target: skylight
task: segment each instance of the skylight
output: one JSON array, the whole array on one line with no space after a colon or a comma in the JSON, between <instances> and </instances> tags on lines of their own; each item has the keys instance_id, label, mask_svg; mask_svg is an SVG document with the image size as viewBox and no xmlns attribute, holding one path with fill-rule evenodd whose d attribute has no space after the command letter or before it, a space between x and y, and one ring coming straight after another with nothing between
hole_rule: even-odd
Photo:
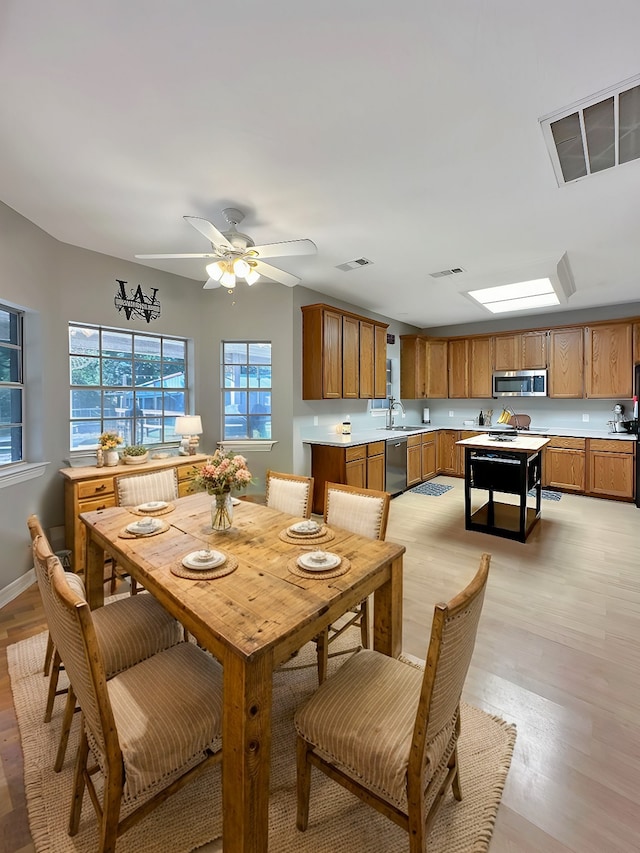
<instances>
[{"instance_id":1,"label":"skylight","mask_svg":"<svg viewBox=\"0 0 640 853\"><path fill-rule=\"evenodd\" d=\"M549 277L533 280L470 291L467 294L492 313L503 313L551 306L561 303Z\"/></svg>"}]
</instances>

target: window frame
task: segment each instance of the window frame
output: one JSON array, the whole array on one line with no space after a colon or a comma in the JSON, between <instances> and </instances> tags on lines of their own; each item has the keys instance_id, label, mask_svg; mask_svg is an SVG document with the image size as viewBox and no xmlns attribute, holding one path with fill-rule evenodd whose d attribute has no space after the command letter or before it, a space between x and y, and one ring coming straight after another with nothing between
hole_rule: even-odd
<instances>
[{"instance_id":1,"label":"window frame","mask_svg":"<svg viewBox=\"0 0 640 853\"><path fill-rule=\"evenodd\" d=\"M20 415L20 420L13 420L0 424L0 430L11 430L10 446L10 452L12 457L14 453L13 448L14 442L19 444L18 458L12 458L5 462L0 455L0 468L3 472L8 471L15 466L24 464L27 458L27 449L25 445L25 402L26 398L25 377L25 343L24 332L25 312L15 307L0 302L0 312L6 313L12 317L15 322L16 332L16 343L9 340L0 342L2 349L18 352L17 365L18 380L0 380L0 388L18 392ZM17 430L18 441L14 438L14 430ZM11 402L11 415L14 415L13 405Z\"/></svg>"},{"instance_id":2,"label":"window frame","mask_svg":"<svg viewBox=\"0 0 640 853\"><path fill-rule=\"evenodd\" d=\"M273 342L269 340L227 339L221 341L221 444L242 444L265 442L272 444L273 412ZM227 367L245 367L246 384L228 385L226 379ZM263 379L258 370L258 384L251 385L250 368L269 368L269 385L262 384ZM246 361L227 361L227 348L239 348L246 347ZM251 347L269 347L269 361L252 360ZM231 422L235 420L244 421L245 429L240 433L229 434L228 429L237 429L238 425ZM252 398L261 406L266 406L265 411L252 412ZM236 405L238 412L228 412L229 405ZM234 395L234 402L230 404L227 395ZM265 401L268 396L268 406Z\"/></svg>"},{"instance_id":3,"label":"window frame","mask_svg":"<svg viewBox=\"0 0 640 853\"><path fill-rule=\"evenodd\" d=\"M106 431L118 433L123 439L123 444L142 444L150 448L180 442L182 436L175 434L175 418L190 413L190 388L191 358L188 340L180 336L68 321L69 411L68 419L69 425L68 441L70 453L90 452L98 448L98 435ZM74 358L95 359L99 383L73 383ZM166 348L178 344L181 351L178 361L182 361L181 384L174 386L166 382L172 375L165 372L165 365L172 363ZM84 356L79 347L76 351L72 345L73 329L79 334L85 329L97 333L97 345ZM84 417L78 416L73 395L84 391L98 395L92 406L98 412ZM130 366L128 381L104 383L109 371L117 368L120 362ZM104 344L105 334L128 339L128 350L124 339L122 352L108 348L114 344ZM136 372L147 364L151 367L149 385L136 382ZM96 440L83 444L74 443L74 430L84 426L87 436ZM150 394L162 403L147 410L142 402ZM149 350L145 352L136 343L141 340L150 340ZM172 397L175 401L175 409L167 410L166 401ZM120 406L111 405L119 397ZM157 431L154 441L148 438ZM157 347L157 357L152 350ZM108 412L110 406L115 412Z\"/></svg>"}]
</instances>

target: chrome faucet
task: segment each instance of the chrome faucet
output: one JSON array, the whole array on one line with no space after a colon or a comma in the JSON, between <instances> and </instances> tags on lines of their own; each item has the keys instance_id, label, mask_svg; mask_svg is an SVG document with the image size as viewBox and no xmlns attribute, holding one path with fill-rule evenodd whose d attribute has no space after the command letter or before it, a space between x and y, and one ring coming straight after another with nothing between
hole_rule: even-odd
<instances>
[{"instance_id":1,"label":"chrome faucet","mask_svg":"<svg viewBox=\"0 0 640 853\"><path fill-rule=\"evenodd\" d=\"M396 399L391 396L389 399L389 404L387 414L387 421L386 425L387 429L392 429L394 425L394 410L397 406L401 409L403 414L405 414L405 410L403 405L401 401Z\"/></svg>"}]
</instances>

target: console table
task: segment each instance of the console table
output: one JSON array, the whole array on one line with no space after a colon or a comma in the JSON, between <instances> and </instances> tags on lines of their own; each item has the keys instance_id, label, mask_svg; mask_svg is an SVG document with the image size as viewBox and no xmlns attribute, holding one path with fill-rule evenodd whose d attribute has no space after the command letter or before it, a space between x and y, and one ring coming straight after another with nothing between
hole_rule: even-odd
<instances>
[{"instance_id":1,"label":"console table","mask_svg":"<svg viewBox=\"0 0 640 853\"><path fill-rule=\"evenodd\" d=\"M548 443L549 438L520 434L506 441L504 436L481 435L456 442L463 447L465 455L465 529L479 531L524 542L541 515L542 448ZM472 506L472 488L488 492L487 500L479 507L474 510ZM518 503L495 500L495 493L518 495ZM533 505L528 504L528 492L534 490Z\"/></svg>"}]
</instances>

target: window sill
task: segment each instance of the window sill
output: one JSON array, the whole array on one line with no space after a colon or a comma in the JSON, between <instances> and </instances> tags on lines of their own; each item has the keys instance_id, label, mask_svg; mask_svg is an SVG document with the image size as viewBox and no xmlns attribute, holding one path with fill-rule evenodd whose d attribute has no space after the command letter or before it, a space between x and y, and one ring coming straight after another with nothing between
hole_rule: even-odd
<instances>
[{"instance_id":1,"label":"window sill","mask_svg":"<svg viewBox=\"0 0 640 853\"><path fill-rule=\"evenodd\" d=\"M277 441L273 440L266 440L230 439L217 442L218 446L225 452L235 452L242 453L250 451L258 451L267 452L272 450Z\"/></svg>"},{"instance_id":2,"label":"window sill","mask_svg":"<svg viewBox=\"0 0 640 853\"><path fill-rule=\"evenodd\" d=\"M43 476L45 472L48 462L42 462L40 463L22 463L13 467L7 468L6 470L0 469L0 488L14 485Z\"/></svg>"}]
</instances>

